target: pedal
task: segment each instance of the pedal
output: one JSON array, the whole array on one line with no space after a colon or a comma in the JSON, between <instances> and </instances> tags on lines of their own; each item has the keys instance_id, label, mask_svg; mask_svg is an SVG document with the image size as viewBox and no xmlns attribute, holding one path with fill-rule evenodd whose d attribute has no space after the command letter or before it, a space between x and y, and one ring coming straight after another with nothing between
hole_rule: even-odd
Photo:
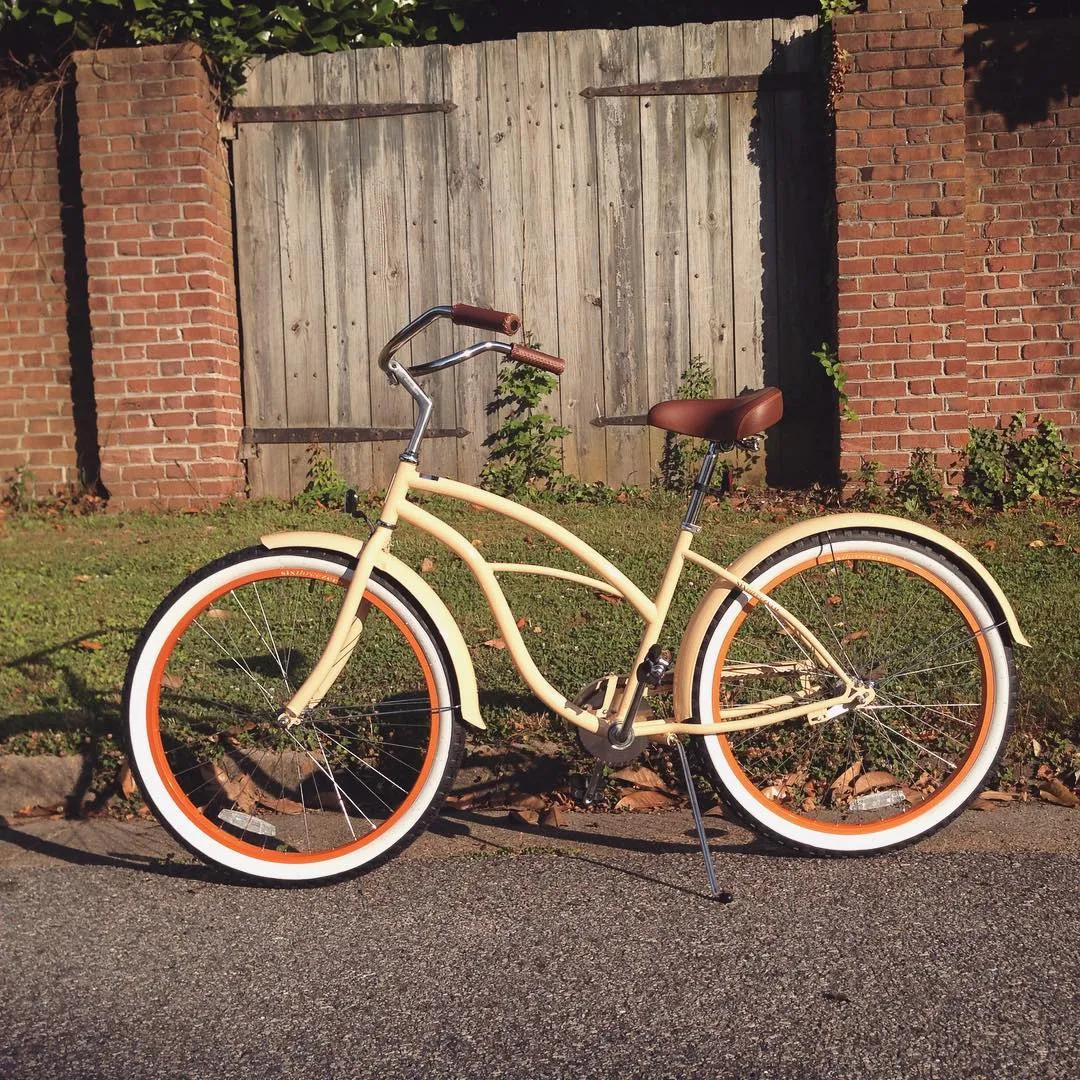
<instances>
[{"instance_id":1,"label":"pedal","mask_svg":"<svg viewBox=\"0 0 1080 1080\"><path fill-rule=\"evenodd\" d=\"M604 776L604 762L598 760L594 766L592 771L586 784L581 803L585 806L591 806L595 804L598 791Z\"/></svg>"}]
</instances>

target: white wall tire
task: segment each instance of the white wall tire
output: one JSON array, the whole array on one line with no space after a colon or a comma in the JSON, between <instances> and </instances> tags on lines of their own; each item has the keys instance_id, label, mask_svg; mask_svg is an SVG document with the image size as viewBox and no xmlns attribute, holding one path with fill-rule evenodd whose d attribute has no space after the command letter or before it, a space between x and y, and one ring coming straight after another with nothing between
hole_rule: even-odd
<instances>
[{"instance_id":1,"label":"white wall tire","mask_svg":"<svg viewBox=\"0 0 1080 1080\"><path fill-rule=\"evenodd\" d=\"M837 567L894 566L933 596L955 598L956 615L979 627L970 650L979 656L981 699L932 715L943 728L950 722L949 738L966 738L967 717L978 716L978 726L967 751L956 750L951 773L941 764L941 786L907 796L911 799L875 820L859 821L860 814L833 812L813 805L813 795L805 801L808 811L798 808L805 786L793 797L780 782L765 787L766 765L754 776L753 754L767 761L770 746L793 750L794 764L777 749L773 759L793 770L811 759L814 736L803 719L732 736L705 736L695 740L705 770L730 809L758 831L792 847L823 855L860 855L888 850L913 842L952 820L978 793L1006 743L1017 690L1007 629L969 577L943 554L909 538L874 530L847 531L814 535L777 552L745 576L749 584L779 599L781 586L794 590L799 574L835 572ZM728 651L754 606L746 594L729 596L716 613L696 659L693 687L693 715L696 722L711 723L719 719L722 664L733 666ZM936 705L922 705L921 700L887 713L883 703L851 715L849 740L858 747L860 726L886 725L880 745L897 744L896 761L909 752L913 769L928 739L911 750L892 724L891 717L911 715L913 724ZM867 638L879 628L861 629L857 634ZM814 605L828 621L827 605ZM834 641L819 635L831 650ZM959 632L960 647L968 650Z\"/></svg>"},{"instance_id":2,"label":"white wall tire","mask_svg":"<svg viewBox=\"0 0 1080 1080\"><path fill-rule=\"evenodd\" d=\"M446 651L435 630L402 587L380 572L373 574L367 594L406 636L425 671L425 683L438 707L433 709L415 785L402 798L395 815L359 834L359 845L342 844L304 853L255 850L254 834L236 837L234 828L209 821L209 815L199 815L161 751L157 702L162 699L161 676L166 655L211 605L220 605L253 580L266 591L270 584L281 583L285 589L311 582L344 587L352 577L350 561L338 553L296 549L265 550L257 547L220 559L192 575L165 600L151 618L133 652L124 690L124 715L133 769L146 801L164 826L199 858L238 874L268 882L295 883L322 881L352 873L380 862L415 837L438 811L457 769L463 744L455 679ZM314 779L297 784L301 800L305 783L324 782L312 769ZM341 812L351 832L356 811ZM304 826L316 810L303 809ZM288 673L283 667L281 682L288 685ZM338 745L344 745L346 736L338 732Z\"/></svg>"}]
</instances>

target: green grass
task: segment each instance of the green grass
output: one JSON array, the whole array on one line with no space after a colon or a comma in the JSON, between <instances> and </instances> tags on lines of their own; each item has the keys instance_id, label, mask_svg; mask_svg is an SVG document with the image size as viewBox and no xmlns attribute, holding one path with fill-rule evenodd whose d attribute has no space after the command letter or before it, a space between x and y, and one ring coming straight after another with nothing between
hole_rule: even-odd
<instances>
[{"instance_id":1,"label":"green grass","mask_svg":"<svg viewBox=\"0 0 1080 1080\"><path fill-rule=\"evenodd\" d=\"M252 544L264 533L291 527L346 532L364 528L338 512L301 510L269 502L248 502L198 514L8 515L0 530L0 749L22 752L67 751L118 732L120 693L129 648L156 605L184 575L217 555ZM1080 617L1080 514L1074 509L1042 508L976 518L955 515L943 529L978 555L1011 598L1033 650L1017 650L1022 689L1019 735L1012 745L1007 772L1017 774L1032 762L1032 737L1056 771L1071 761L1080 768ZM502 578L515 613L528 619L526 637L538 664L556 686L571 694L598 675L629 668L640 628L630 606L608 604L592 592L563 583L532 578ZM417 568L426 556L436 561L426 577L452 610L472 651L492 739L545 728L549 720L517 677L505 652L481 644L497 635L493 620L467 570L431 539L402 527L394 539L394 553ZM681 511L681 501L654 494L648 500L608 506L555 506L551 514L600 550L651 595L664 569ZM729 563L752 542L815 510L763 500L760 506L723 504L707 509L696 551ZM438 513L480 546L487 559L503 561L546 561L572 568L575 562L546 541L503 519L454 503L433 503ZM703 571L689 570L678 593L664 643L677 649L680 632L707 583Z\"/></svg>"}]
</instances>

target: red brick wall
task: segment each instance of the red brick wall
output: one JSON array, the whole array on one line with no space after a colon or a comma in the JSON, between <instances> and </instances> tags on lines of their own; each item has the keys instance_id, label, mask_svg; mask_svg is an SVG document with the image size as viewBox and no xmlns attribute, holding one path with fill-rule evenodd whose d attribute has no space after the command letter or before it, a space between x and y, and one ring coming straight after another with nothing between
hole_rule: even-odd
<instances>
[{"instance_id":1,"label":"red brick wall","mask_svg":"<svg viewBox=\"0 0 1080 1080\"><path fill-rule=\"evenodd\" d=\"M67 317L57 139L58 88L49 84L30 91L0 91L0 112L6 129L0 142L0 483L6 486L17 467L28 464L34 475L36 493L43 494L78 482L70 381L71 373L67 335Z\"/></svg>"},{"instance_id":2,"label":"red brick wall","mask_svg":"<svg viewBox=\"0 0 1080 1080\"><path fill-rule=\"evenodd\" d=\"M240 493L245 481L238 447L242 423L238 334L234 288L229 180L210 83L195 46L160 46L76 53L77 92L89 299L102 478L114 506L192 506Z\"/></svg>"},{"instance_id":3,"label":"red brick wall","mask_svg":"<svg viewBox=\"0 0 1080 1080\"><path fill-rule=\"evenodd\" d=\"M1080 445L1080 207L1080 95L1068 96L1080 53L1080 19L968 28L966 173L969 223L967 314L968 391L973 423L991 426L1020 409L1055 421L1073 446ZM1064 85L1054 76L1057 69L1065 79Z\"/></svg>"},{"instance_id":4,"label":"red brick wall","mask_svg":"<svg viewBox=\"0 0 1080 1080\"><path fill-rule=\"evenodd\" d=\"M914 448L928 448L945 468L967 439L968 403L965 367L965 277L963 43L961 0L870 0L866 13L836 18L833 30L853 60L836 113L838 230L839 354L848 376L846 390L858 419L841 423L841 470L853 475L863 459L875 459L885 468L905 468Z\"/></svg>"}]
</instances>

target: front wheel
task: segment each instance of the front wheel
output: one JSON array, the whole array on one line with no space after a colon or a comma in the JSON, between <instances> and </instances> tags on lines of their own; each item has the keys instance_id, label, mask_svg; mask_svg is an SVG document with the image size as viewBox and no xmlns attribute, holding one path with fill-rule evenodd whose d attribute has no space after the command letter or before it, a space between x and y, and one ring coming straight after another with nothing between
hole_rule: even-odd
<instances>
[{"instance_id":1,"label":"front wheel","mask_svg":"<svg viewBox=\"0 0 1080 1080\"><path fill-rule=\"evenodd\" d=\"M338 553L305 549L252 549L218 559L184 581L156 610L132 653L124 691L124 713L133 769L145 799L162 823L197 856L240 874L277 883L323 880L359 870L406 844L437 813L460 760L463 734L457 719L457 691L450 661L436 629L403 588L383 573L374 572L357 614L363 628L356 648L325 698L292 724L279 719L285 703L319 660L352 576L352 562Z\"/></svg>"},{"instance_id":2,"label":"front wheel","mask_svg":"<svg viewBox=\"0 0 1080 1080\"><path fill-rule=\"evenodd\" d=\"M704 764L725 802L759 831L792 846L819 854L864 854L899 847L942 827L977 794L1006 742L1015 701L1015 676L1008 632L965 571L936 550L904 536L881 530L823 531L776 552L746 575L747 582L780 604L812 631L854 680L873 689L874 699L812 724L803 719L700 739ZM808 701L836 696L841 684L763 603L737 592L721 605L706 635L696 663L693 694L695 720L705 723L734 718L739 707L786 699Z\"/></svg>"}]
</instances>

